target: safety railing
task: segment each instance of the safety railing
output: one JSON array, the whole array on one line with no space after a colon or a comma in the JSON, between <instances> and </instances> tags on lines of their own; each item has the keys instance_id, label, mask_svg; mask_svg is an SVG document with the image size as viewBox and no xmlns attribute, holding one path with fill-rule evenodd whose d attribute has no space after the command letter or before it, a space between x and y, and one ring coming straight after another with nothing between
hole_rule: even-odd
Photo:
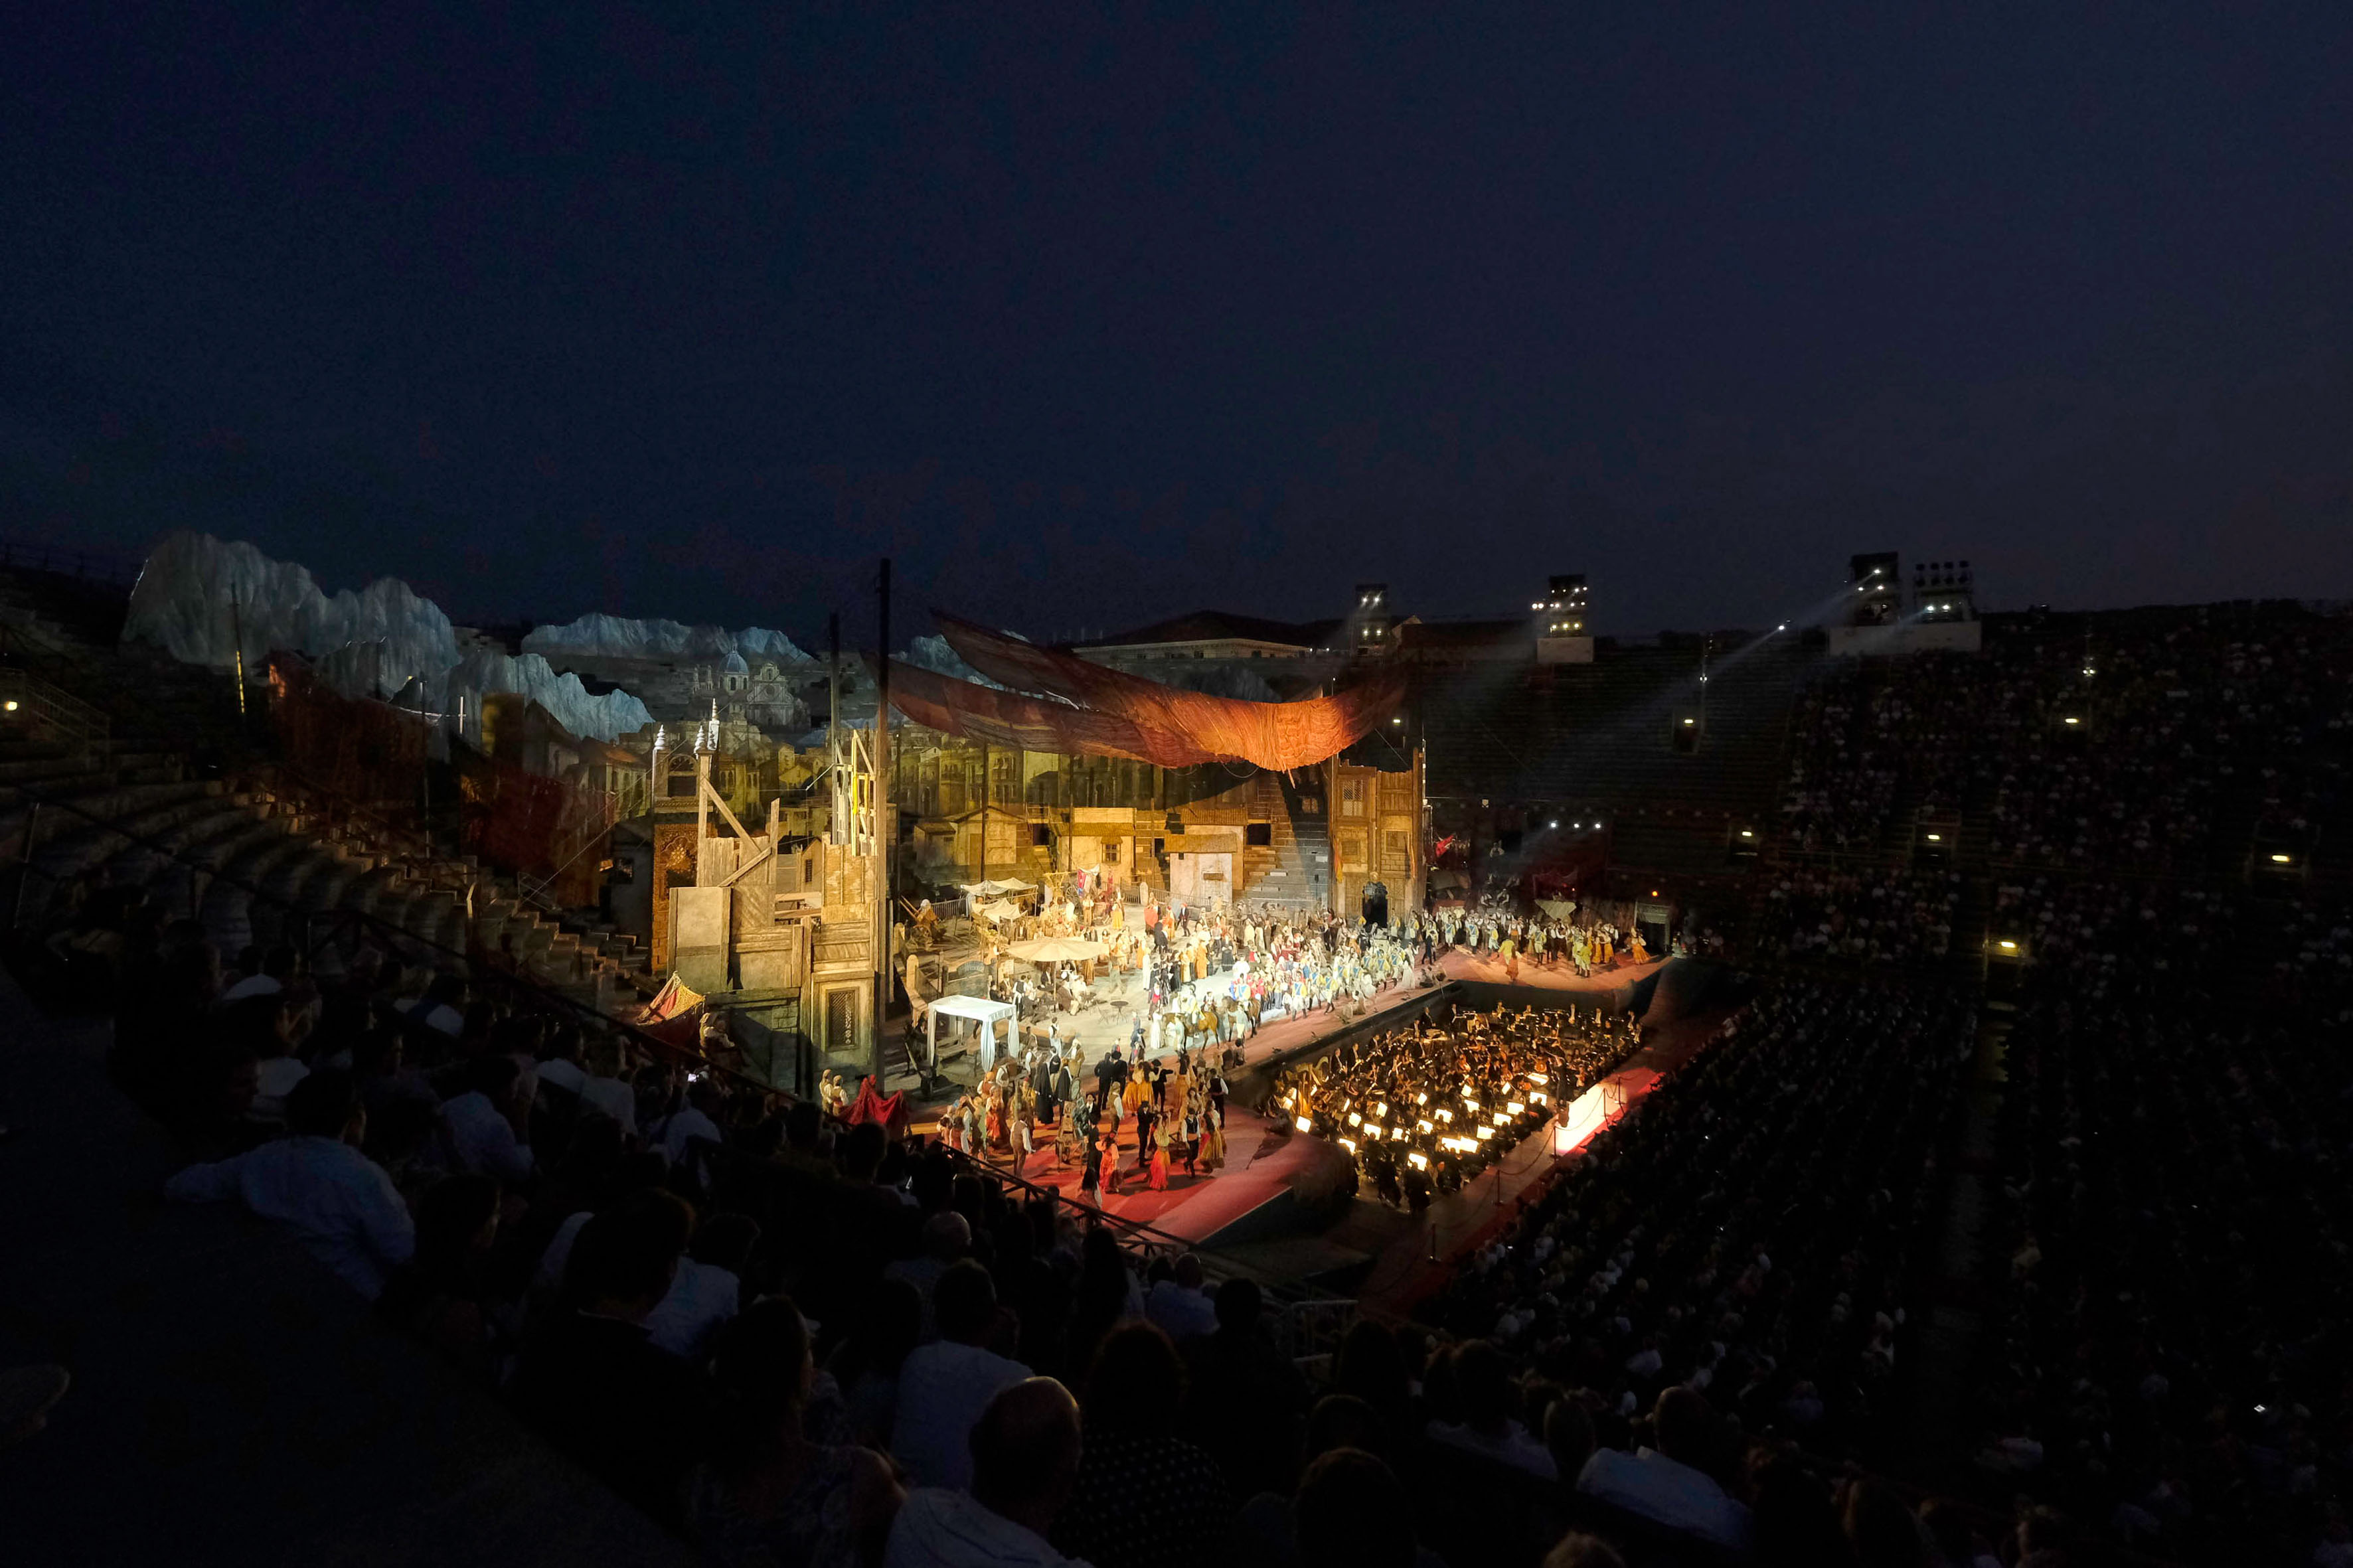
<instances>
[{"instance_id":1,"label":"safety railing","mask_svg":"<svg viewBox=\"0 0 2353 1568\"><path fill-rule=\"evenodd\" d=\"M0 666L0 719L26 724L94 765L104 762L110 747L111 722L106 712L19 667Z\"/></svg>"}]
</instances>

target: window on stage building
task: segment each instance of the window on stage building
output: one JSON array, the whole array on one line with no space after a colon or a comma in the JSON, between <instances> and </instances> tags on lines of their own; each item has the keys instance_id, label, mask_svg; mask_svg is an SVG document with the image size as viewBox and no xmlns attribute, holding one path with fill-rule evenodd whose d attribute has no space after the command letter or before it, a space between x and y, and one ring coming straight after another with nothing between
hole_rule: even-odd
<instances>
[{"instance_id":1,"label":"window on stage building","mask_svg":"<svg viewBox=\"0 0 2353 1568\"><path fill-rule=\"evenodd\" d=\"M1247 847L1271 847L1272 843L1271 822L1252 822L1246 825L1244 842Z\"/></svg>"},{"instance_id":2,"label":"window on stage building","mask_svg":"<svg viewBox=\"0 0 2353 1568\"><path fill-rule=\"evenodd\" d=\"M829 990L825 996L825 1040L828 1054L838 1057L849 1057L855 1053L859 991L853 987L839 987Z\"/></svg>"}]
</instances>

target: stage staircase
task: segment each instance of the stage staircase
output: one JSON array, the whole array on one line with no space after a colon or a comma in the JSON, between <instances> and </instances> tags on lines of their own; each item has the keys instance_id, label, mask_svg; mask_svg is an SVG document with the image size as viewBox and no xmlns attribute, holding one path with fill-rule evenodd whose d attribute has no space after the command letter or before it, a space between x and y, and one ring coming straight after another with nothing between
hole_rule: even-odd
<instances>
[{"instance_id":1,"label":"stage staircase","mask_svg":"<svg viewBox=\"0 0 2353 1568\"><path fill-rule=\"evenodd\" d=\"M1312 788L1303 788L1288 774L1278 774L1288 824L1289 851L1282 867L1286 882L1296 882L1279 896L1261 896L1261 901L1277 901L1309 908L1328 908L1333 868L1328 820L1329 802L1319 779ZM1277 849L1285 847L1278 838Z\"/></svg>"}]
</instances>

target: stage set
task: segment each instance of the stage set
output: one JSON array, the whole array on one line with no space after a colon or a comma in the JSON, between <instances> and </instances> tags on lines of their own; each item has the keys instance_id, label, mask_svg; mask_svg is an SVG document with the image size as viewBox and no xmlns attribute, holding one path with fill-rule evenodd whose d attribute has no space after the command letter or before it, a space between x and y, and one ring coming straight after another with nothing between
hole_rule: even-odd
<instances>
[{"instance_id":1,"label":"stage set","mask_svg":"<svg viewBox=\"0 0 2353 1568\"><path fill-rule=\"evenodd\" d=\"M744 1060L779 1086L843 1102L864 1079L882 1097L905 1092L916 1131L1179 1242L1284 1252L1259 1261L1271 1274L1408 1279L1421 1261L1452 1250L1646 1089L1681 1048L1679 1028L1609 1035L1607 1070L1563 1100L1566 1114L1499 1111L1477 1131L1396 1128L1378 1150L1275 1099L1327 1093L1318 1058L1390 1048L1432 1008L1576 1006L1580 1041L1658 968L1636 944L1594 971L1530 951L1535 935L1492 909L1481 951L1422 946L1430 877L1422 752L1402 711L1405 684L1394 666L1348 651L1382 639L1348 631L1327 648L1253 664L1280 677L1292 700L1268 701L1187 689L938 615L962 675L890 659L874 666L876 710L902 721L852 728L837 675L830 737L796 805L755 771L729 768L728 721L713 716L669 744L657 733L648 795L656 804L649 869L658 954L730 1023ZM1196 650L1208 671L1243 656L1219 646ZM1099 1100L1092 1140L1080 1131L1090 1097ZM1381 595L1359 595L1368 631Z\"/></svg>"},{"instance_id":2,"label":"stage set","mask_svg":"<svg viewBox=\"0 0 2353 1568\"><path fill-rule=\"evenodd\" d=\"M973 1153L1034 1184L1186 1243L1215 1247L1274 1278L1342 1279L1358 1297L1402 1309L1430 1286L1431 1266L1506 1221L1517 1200L1699 1048L1721 1016L1659 1005L1641 984L1663 967L1658 960L1580 977L1571 971L1523 967L1518 986L1502 984L1500 965L1457 950L1439 954L1430 984L1417 977L1379 992L1361 1015L1345 1008L1271 1020L1238 1044L1239 1064L1224 1070L1223 1160L1216 1167L1171 1160L1162 1188L1152 1188L1140 1164L1136 1117L1123 1116L1115 1136L1117 1180L1083 1191L1085 1164L1058 1135L1071 1106L1037 1131L1028 1153L979 1140ZM1474 1178L1418 1204L1387 1200L1337 1137L1301 1129L1296 1108L1277 1102L1286 1076L1306 1073L1317 1060L1412 1027L1428 1013L1460 1029L1472 1011L1575 1010L1580 1021L1618 1020L1637 1002L1647 1002L1638 1040L1572 1102L1568 1115L1527 1129ZM1056 1017L1060 1040L1080 1042L1082 1105L1096 1087L1095 1068L1115 1041L1127 1060L1140 986L1108 975L1090 988L1091 1005ZM944 1093L917 1112L917 1133L942 1135L942 1116L962 1108L981 1071L976 1050L944 1053Z\"/></svg>"}]
</instances>

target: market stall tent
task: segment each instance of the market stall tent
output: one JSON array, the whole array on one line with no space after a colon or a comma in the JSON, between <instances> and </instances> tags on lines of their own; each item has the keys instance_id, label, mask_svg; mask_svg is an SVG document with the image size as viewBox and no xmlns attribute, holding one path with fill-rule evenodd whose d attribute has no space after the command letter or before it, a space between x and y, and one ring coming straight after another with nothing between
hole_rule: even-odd
<instances>
[{"instance_id":1,"label":"market stall tent","mask_svg":"<svg viewBox=\"0 0 2353 1568\"><path fill-rule=\"evenodd\" d=\"M997 1026L1002 1022L1006 1031L1002 1049L1008 1054L1016 1047L1017 1009L1013 1004L986 998L950 994L933 999L927 1012L926 1039L928 1071L937 1072L937 1022L942 1015L973 1020L980 1026L980 1068L985 1071L995 1066L1000 1049L997 1037Z\"/></svg>"}]
</instances>

